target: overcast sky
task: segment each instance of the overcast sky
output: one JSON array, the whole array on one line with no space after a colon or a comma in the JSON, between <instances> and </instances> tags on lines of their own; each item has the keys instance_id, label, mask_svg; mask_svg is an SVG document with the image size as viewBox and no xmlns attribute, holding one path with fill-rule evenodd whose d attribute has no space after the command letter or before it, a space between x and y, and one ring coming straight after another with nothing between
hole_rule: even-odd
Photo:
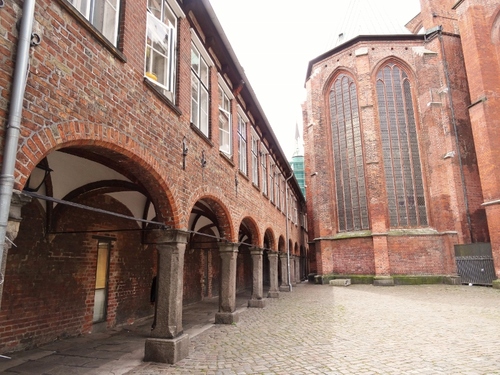
<instances>
[{"instance_id":1,"label":"overcast sky","mask_svg":"<svg viewBox=\"0 0 500 375\"><path fill-rule=\"evenodd\" d=\"M311 0L304 1L280 0L209 0L232 47L281 146L289 160L295 150L295 126L297 122L302 135L302 123L301 104L305 99L304 82L309 61L332 48L339 33L354 29L352 23L367 23L367 19L359 13L351 2L361 1L375 9L367 9L366 14L380 20L386 16L396 24L404 25L420 12L420 0Z\"/></svg>"}]
</instances>

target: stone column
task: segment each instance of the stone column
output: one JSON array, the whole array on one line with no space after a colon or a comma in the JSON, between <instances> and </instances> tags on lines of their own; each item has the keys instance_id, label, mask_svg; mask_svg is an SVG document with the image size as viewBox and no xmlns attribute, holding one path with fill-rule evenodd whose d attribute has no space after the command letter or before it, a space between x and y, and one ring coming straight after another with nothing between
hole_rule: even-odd
<instances>
[{"instance_id":1,"label":"stone column","mask_svg":"<svg viewBox=\"0 0 500 375\"><path fill-rule=\"evenodd\" d=\"M4 248L0 250L3 251L2 261L0 265L0 308L3 294L3 286L6 270L8 251L12 246L18 234L21 221L22 221L21 210L23 206L31 201L31 197L24 195L19 190L14 190L12 194L5 237Z\"/></svg>"},{"instance_id":2,"label":"stone column","mask_svg":"<svg viewBox=\"0 0 500 375\"><path fill-rule=\"evenodd\" d=\"M290 265L290 281L293 287L294 286L296 285L296 274L298 273L296 268L295 259L296 258L294 255L290 255L289 263Z\"/></svg>"},{"instance_id":3,"label":"stone column","mask_svg":"<svg viewBox=\"0 0 500 375\"><path fill-rule=\"evenodd\" d=\"M278 283L278 253L276 252L268 252L269 265L270 279L270 288L268 294L268 298L278 298L279 296Z\"/></svg>"},{"instance_id":4,"label":"stone column","mask_svg":"<svg viewBox=\"0 0 500 375\"><path fill-rule=\"evenodd\" d=\"M261 308L265 307L266 302L263 298L263 249L257 248L250 248L250 252L252 259L252 293L251 298L248 302L248 307L254 307Z\"/></svg>"},{"instance_id":5,"label":"stone column","mask_svg":"<svg viewBox=\"0 0 500 375\"><path fill-rule=\"evenodd\" d=\"M295 277L296 283L300 283L301 281L301 277L300 260L300 256L296 256L295 259L295 268L296 272L295 273Z\"/></svg>"},{"instance_id":6,"label":"stone column","mask_svg":"<svg viewBox=\"0 0 500 375\"><path fill-rule=\"evenodd\" d=\"M286 253L280 253L279 256L281 262L282 278L280 288L280 292L289 292L290 290L290 286L288 280L288 258Z\"/></svg>"},{"instance_id":7,"label":"stone column","mask_svg":"<svg viewBox=\"0 0 500 375\"><path fill-rule=\"evenodd\" d=\"M221 258L221 287L219 299L219 311L215 316L215 324L231 324L238 321L238 314L235 310L236 294L236 277L237 265L238 245L231 243L219 243L219 251Z\"/></svg>"},{"instance_id":8,"label":"stone column","mask_svg":"<svg viewBox=\"0 0 500 375\"><path fill-rule=\"evenodd\" d=\"M152 242L157 244L158 256L157 295L155 308L156 312L156 324L151 334L152 338L147 339L145 345L145 361L168 363L172 364L186 357L189 353L189 336L183 333L182 323L183 281L184 254L187 241L187 233L174 230L158 230L149 235L154 238Z\"/></svg>"}]
</instances>

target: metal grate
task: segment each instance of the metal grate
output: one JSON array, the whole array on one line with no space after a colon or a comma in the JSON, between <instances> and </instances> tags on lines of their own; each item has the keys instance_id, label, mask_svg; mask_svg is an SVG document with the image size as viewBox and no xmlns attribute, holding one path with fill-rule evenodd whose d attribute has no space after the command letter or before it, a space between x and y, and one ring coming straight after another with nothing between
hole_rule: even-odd
<instances>
[{"instance_id":1,"label":"metal grate","mask_svg":"<svg viewBox=\"0 0 500 375\"><path fill-rule=\"evenodd\" d=\"M493 261L493 257L477 256L467 256L463 257L456 257L457 269L458 273L461 278L461 282L467 284L488 285L492 285L492 281L496 279Z\"/></svg>"},{"instance_id":2,"label":"metal grate","mask_svg":"<svg viewBox=\"0 0 500 375\"><path fill-rule=\"evenodd\" d=\"M492 285L492 281L496 278L491 248L491 243L475 243L473 244L469 244L455 245L455 255L458 275L461 277L461 282L465 284Z\"/></svg>"}]
</instances>

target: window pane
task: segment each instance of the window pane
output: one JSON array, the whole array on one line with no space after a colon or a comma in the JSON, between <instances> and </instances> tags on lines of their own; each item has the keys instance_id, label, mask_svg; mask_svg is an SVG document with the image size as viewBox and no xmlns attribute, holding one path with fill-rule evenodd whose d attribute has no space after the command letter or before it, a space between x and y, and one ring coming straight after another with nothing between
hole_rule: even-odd
<instances>
[{"instance_id":1,"label":"window pane","mask_svg":"<svg viewBox=\"0 0 500 375\"><path fill-rule=\"evenodd\" d=\"M148 0L148 8L151 12L156 18L161 19L162 5L162 1L160 0Z\"/></svg>"},{"instance_id":2,"label":"window pane","mask_svg":"<svg viewBox=\"0 0 500 375\"><path fill-rule=\"evenodd\" d=\"M390 224L394 227L410 227L427 225L426 211L424 197L422 176L413 108L410 85L406 73L394 64L388 64L377 74L377 92L385 174Z\"/></svg>"},{"instance_id":3,"label":"window pane","mask_svg":"<svg viewBox=\"0 0 500 375\"><path fill-rule=\"evenodd\" d=\"M192 73L191 78L191 121L194 125L199 126L198 118L199 114L199 105L198 101L199 95L198 84L198 80L194 73Z\"/></svg>"},{"instance_id":4,"label":"window pane","mask_svg":"<svg viewBox=\"0 0 500 375\"><path fill-rule=\"evenodd\" d=\"M209 110L209 99L208 92L206 89L202 88L201 96L200 113L200 129L208 138L209 134L208 128Z\"/></svg>"},{"instance_id":5,"label":"window pane","mask_svg":"<svg viewBox=\"0 0 500 375\"><path fill-rule=\"evenodd\" d=\"M364 165L356 86L351 78L346 75L340 75L334 83L330 95L330 112L332 128L332 140L334 160L337 209L339 231L349 231L365 229L369 229L368 210L366 195Z\"/></svg>"}]
</instances>

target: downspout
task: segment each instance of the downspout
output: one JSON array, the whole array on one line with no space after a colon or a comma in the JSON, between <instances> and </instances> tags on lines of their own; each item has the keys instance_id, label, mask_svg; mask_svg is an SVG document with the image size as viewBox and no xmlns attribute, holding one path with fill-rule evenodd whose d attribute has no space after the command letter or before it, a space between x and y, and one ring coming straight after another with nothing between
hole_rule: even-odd
<instances>
[{"instance_id":1,"label":"downspout","mask_svg":"<svg viewBox=\"0 0 500 375\"><path fill-rule=\"evenodd\" d=\"M452 122L457 150L457 154L461 179L462 187L462 192L464 195L464 204L465 206L467 223L470 237L472 243L474 243L473 233L472 229L470 213L467 190L463 168L462 158L461 154L456 121L454 105L453 103L451 83L444 45L442 35L443 31L441 26L439 26L438 35L441 46L441 48L443 59L443 64L447 87L448 87L448 97L450 104L450 109L452 120Z\"/></svg>"},{"instance_id":2,"label":"downspout","mask_svg":"<svg viewBox=\"0 0 500 375\"><path fill-rule=\"evenodd\" d=\"M9 118L6 131L6 137L0 179L0 284L3 283L3 279L2 268L8 221L14 182L14 173L20 130L23 103L27 78L29 58L29 51L31 44L33 19L34 21L35 0L24 0L23 11L20 25L16 60L9 113Z\"/></svg>"},{"instance_id":3,"label":"downspout","mask_svg":"<svg viewBox=\"0 0 500 375\"><path fill-rule=\"evenodd\" d=\"M290 262L290 252L289 239L288 218L288 182L293 176L293 170L291 174L285 181L285 205L286 227L286 246L287 250L288 276L287 274L288 280L289 290L291 293L292 289L291 277Z\"/></svg>"}]
</instances>

